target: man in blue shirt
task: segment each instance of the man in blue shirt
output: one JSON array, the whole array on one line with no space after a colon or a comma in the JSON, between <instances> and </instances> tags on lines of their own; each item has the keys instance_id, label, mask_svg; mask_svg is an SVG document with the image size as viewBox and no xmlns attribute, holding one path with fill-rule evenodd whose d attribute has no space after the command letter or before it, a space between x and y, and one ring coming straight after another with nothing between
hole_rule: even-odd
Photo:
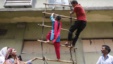
<instances>
[{"instance_id":1,"label":"man in blue shirt","mask_svg":"<svg viewBox=\"0 0 113 64\"><path fill-rule=\"evenodd\" d=\"M109 55L109 54L111 50L109 46L107 45L102 45L102 50L101 51L103 55L101 56L100 57L97 62L96 64L113 64L113 56Z\"/></svg>"}]
</instances>

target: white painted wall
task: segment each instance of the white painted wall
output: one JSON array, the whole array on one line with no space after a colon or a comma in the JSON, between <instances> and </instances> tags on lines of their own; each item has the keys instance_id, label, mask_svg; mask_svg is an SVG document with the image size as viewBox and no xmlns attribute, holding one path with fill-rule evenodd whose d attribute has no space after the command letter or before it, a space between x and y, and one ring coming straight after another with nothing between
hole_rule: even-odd
<instances>
[{"instance_id":1,"label":"white painted wall","mask_svg":"<svg viewBox=\"0 0 113 64\"><path fill-rule=\"evenodd\" d=\"M46 3L46 0L33 0L33 8L43 8L44 7L43 3ZM0 0L0 8L4 8L4 6L5 0Z\"/></svg>"},{"instance_id":2,"label":"white painted wall","mask_svg":"<svg viewBox=\"0 0 113 64\"><path fill-rule=\"evenodd\" d=\"M84 7L113 7L113 0L78 0L79 3ZM47 0L32 0L34 1L33 4L33 8L44 8L45 6L44 7L43 3L47 3L49 1ZM0 9L3 8L4 8L4 4L5 0L0 0ZM63 1L68 2L65 0L55 0L58 2L59 1ZM66 4L68 4L67 2ZM70 1L71 0L69 0L69 1Z\"/></svg>"},{"instance_id":3,"label":"white painted wall","mask_svg":"<svg viewBox=\"0 0 113 64\"><path fill-rule=\"evenodd\" d=\"M43 3L46 3L46 0L34 0L33 5L34 3L34 8L44 8L45 7Z\"/></svg>"},{"instance_id":4,"label":"white painted wall","mask_svg":"<svg viewBox=\"0 0 113 64\"><path fill-rule=\"evenodd\" d=\"M4 8L4 6L5 0L0 0L0 8Z\"/></svg>"}]
</instances>

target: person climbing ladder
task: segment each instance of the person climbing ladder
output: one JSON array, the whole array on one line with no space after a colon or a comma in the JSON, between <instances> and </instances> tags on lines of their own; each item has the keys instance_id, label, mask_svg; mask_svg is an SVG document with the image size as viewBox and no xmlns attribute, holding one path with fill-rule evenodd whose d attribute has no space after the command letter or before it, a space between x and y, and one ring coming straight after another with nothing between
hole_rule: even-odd
<instances>
[{"instance_id":1,"label":"person climbing ladder","mask_svg":"<svg viewBox=\"0 0 113 64\"><path fill-rule=\"evenodd\" d=\"M76 1L75 0L71 1L71 3L74 8L74 10L70 13L70 17L72 14L76 13L76 16L77 16L77 20L75 21L73 25L71 25L70 29L69 29L69 32L68 32L68 42L65 43L66 46L70 46L71 45L73 47L75 46L76 42L77 41L80 34L84 28L86 27L87 20L86 20L86 14L85 14L85 11L83 8L80 4L78 4L78 2ZM78 30L75 32L75 37L72 39L72 35L73 35L73 33L75 30ZM71 43L71 41L73 42ZM73 40L73 41L72 41Z\"/></svg>"},{"instance_id":2,"label":"person climbing ladder","mask_svg":"<svg viewBox=\"0 0 113 64\"><path fill-rule=\"evenodd\" d=\"M61 16L57 15L56 16L53 12L50 17L52 24L52 28L50 32L48 33L46 37L48 43L50 40L53 42L55 49L56 55L59 62L60 58L60 35L62 24L60 20L61 20Z\"/></svg>"}]
</instances>

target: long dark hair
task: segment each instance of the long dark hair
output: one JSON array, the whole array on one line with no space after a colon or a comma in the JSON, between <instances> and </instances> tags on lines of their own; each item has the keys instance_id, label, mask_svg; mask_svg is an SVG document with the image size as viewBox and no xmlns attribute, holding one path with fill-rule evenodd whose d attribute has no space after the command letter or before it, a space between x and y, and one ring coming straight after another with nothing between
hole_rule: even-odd
<instances>
[{"instance_id":1,"label":"long dark hair","mask_svg":"<svg viewBox=\"0 0 113 64\"><path fill-rule=\"evenodd\" d=\"M56 20L60 21L61 20L61 16L56 16Z\"/></svg>"}]
</instances>

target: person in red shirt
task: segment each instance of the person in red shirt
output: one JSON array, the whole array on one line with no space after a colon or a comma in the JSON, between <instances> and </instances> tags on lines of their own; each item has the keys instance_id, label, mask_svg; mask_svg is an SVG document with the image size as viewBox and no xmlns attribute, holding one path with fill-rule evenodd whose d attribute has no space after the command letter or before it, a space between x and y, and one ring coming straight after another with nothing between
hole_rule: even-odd
<instances>
[{"instance_id":1,"label":"person in red shirt","mask_svg":"<svg viewBox=\"0 0 113 64\"><path fill-rule=\"evenodd\" d=\"M75 46L76 42L77 41L79 36L82 31L86 26L86 22L87 24L86 20L87 22L86 17L85 11L81 5L80 4L79 5L77 1L73 1L71 2L72 6L73 7L74 7L73 11L71 12L70 13L71 16L72 14L76 13L77 20L75 21L73 25L71 25L71 26L68 33L68 42L65 43L66 46L70 46L70 44L73 48ZM75 35L73 39L72 38L73 33L76 29ZM71 44L71 40L73 40L72 42Z\"/></svg>"}]
</instances>

